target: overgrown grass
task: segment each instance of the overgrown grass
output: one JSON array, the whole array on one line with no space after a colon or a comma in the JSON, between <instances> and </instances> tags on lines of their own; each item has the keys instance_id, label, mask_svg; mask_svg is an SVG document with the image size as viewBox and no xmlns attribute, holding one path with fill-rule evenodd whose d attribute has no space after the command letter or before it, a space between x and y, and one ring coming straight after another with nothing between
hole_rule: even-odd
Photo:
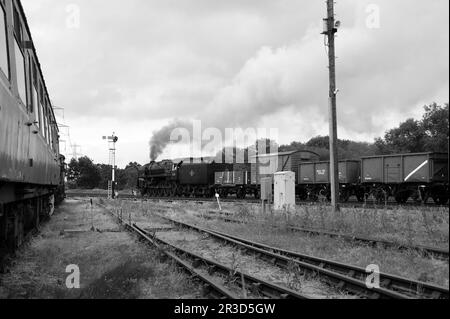
<instances>
[{"instance_id":1,"label":"overgrown grass","mask_svg":"<svg viewBox=\"0 0 450 319\"><path fill-rule=\"evenodd\" d=\"M133 211L133 219L146 221L156 212L187 221L198 223L206 227L270 245L306 254L356 265L364 268L371 264L378 264L382 272L393 274L449 287L449 266L447 262L425 258L415 251L402 251L381 247L371 247L325 236L316 236L288 231L288 226L320 229L382 239L410 245L424 245L448 248L449 232L449 218L448 209L439 208L395 209L394 210L345 208L339 213L333 214L327 206L308 206L298 207L295 213L262 212L259 205L223 203L223 211L233 214L233 218L246 222L242 224L227 223L217 219L209 220L198 217L204 215L214 216L211 212L218 213L216 203L207 203L200 205L194 203L176 202L172 203L130 202L117 202L125 210Z\"/></svg>"},{"instance_id":2,"label":"overgrown grass","mask_svg":"<svg viewBox=\"0 0 450 319\"><path fill-rule=\"evenodd\" d=\"M179 298L200 298L200 291L187 275L173 265L159 260L159 253L137 242L135 238L126 232L89 232L74 234L65 234L60 231L71 229L90 229L92 222L89 205L69 202L63 206L62 212L56 214L29 246L18 253L16 264L8 274L0 275L0 299L6 298L75 299L73 298L90 299ZM65 282L68 275L65 272L67 265L79 265L81 289L67 289ZM95 208L93 218L95 227L99 229L111 229L118 226L111 217Z\"/></svg>"}]
</instances>

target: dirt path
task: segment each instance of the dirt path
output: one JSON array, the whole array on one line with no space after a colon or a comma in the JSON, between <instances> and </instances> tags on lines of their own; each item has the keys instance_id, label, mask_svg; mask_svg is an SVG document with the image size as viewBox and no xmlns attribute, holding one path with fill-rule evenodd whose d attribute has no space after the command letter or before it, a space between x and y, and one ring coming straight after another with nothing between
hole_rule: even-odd
<instances>
[{"instance_id":1,"label":"dirt path","mask_svg":"<svg viewBox=\"0 0 450 319\"><path fill-rule=\"evenodd\" d=\"M6 274L0 274L0 299L45 298L81 298L85 299L110 298L116 299L139 298L157 299L162 298L201 298L198 287L183 273L172 265L160 263L155 252L140 243L128 233L122 231L110 216L99 208L91 209L88 201L67 200L56 212L50 221L44 225L40 233L26 246L19 251L13 264ZM68 265L76 265L80 271L80 289L67 289L66 280L70 273L65 273ZM98 230L91 231L92 225Z\"/></svg>"}]
</instances>

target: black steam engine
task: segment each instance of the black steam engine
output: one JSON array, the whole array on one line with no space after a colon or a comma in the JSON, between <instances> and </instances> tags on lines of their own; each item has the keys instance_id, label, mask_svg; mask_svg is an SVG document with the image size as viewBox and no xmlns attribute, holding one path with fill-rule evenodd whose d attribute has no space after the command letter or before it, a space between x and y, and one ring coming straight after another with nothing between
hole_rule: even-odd
<instances>
[{"instance_id":1,"label":"black steam engine","mask_svg":"<svg viewBox=\"0 0 450 319\"><path fill-rule=\"evenodd\" d=\"M232 165L228 164L222 164L201 160L197 163L192 160L187 162L183 161L177 162L167 160L160 162L153 162L143 167L140 172L139 187L143 196L158 197L179 197L183 196L190 197L212 197L215 193L214 181L216 173L225 171L232 170Z\"/></svg>"}]
</instances>

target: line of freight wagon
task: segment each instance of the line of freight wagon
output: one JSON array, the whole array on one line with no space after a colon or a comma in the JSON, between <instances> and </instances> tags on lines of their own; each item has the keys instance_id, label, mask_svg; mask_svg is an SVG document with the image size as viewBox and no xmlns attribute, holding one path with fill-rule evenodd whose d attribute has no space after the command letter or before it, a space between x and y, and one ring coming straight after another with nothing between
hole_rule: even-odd
<instances>
[{"instance_id":1,"label":"line of freight wagon","mask_svg":"<svg viewBox=\"0 0 450 319\"><path fill-rule=\"evenodd\" d=\"M232 195L242 199L248 196L259 198L261 179L273 176L276 172L291 171L296 174L296 194L302 200L316 201L321 197L330 198L329 162L320 161L318 154L308 151L294 151L291 152L268 154L250 158L250 163L236 164L218 163L213 160L195 160L153 162L143 167L140 173L139 185L142 195L153 197L170 197L174 196L197 197L211 197L218 193L223 199ZM344 202L355 196L360 202L372 197L378 202L385 202L392 197L400 204L407 202L410 198L418 202L426 203L430 198L438 205L445 205L448 201L448 154L440 153L419 153L382 156L363 157L359 160L348 160L339 162L340 199Z\"/></svg>"}]
</instances>

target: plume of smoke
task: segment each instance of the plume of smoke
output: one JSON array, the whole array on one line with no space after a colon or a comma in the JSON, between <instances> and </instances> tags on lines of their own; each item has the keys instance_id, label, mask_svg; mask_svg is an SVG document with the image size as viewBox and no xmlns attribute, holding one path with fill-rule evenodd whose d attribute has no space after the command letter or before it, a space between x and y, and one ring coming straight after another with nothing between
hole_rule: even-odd
<instances>
[{"instance_id":1,"label":"plume of smoke","mask_svg":"<svg viewBox=\"0 0 450 319\"><path fill-rule=\"evenodd\" d=\"M188 121L182 120L175 120L161 129L157 131L153 132L153 135L150 141L150 157L151 161L156 161L159 156L160 156L171 141L171 137L174 131L178 129L186 129L190 132L192 132L192 123Z\"/></svg>"}]
</instances>

